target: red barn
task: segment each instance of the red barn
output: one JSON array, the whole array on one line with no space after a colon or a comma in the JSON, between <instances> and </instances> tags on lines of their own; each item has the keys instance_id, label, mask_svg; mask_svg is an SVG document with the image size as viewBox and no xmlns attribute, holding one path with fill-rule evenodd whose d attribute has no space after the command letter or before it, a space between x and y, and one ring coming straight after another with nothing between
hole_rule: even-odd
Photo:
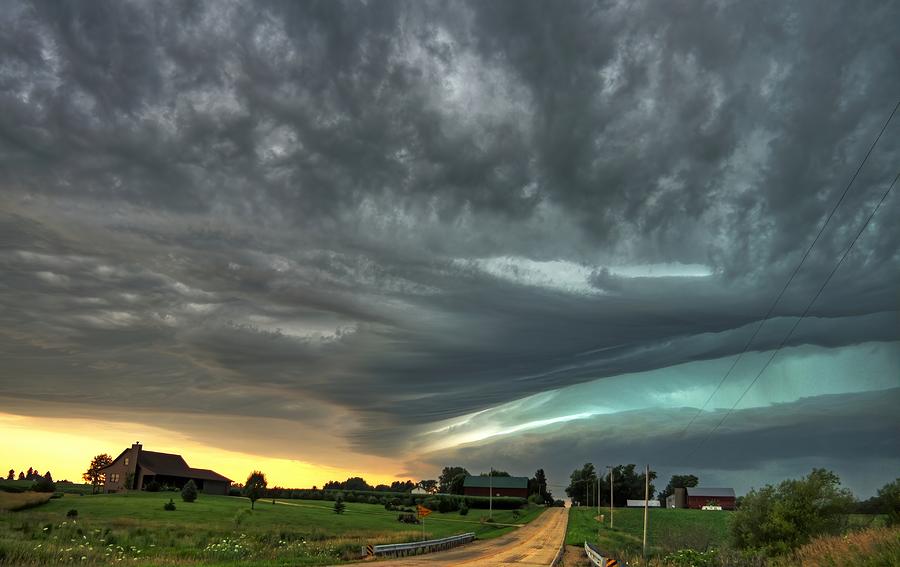
<instances>
[{"instance_id":1,"label":"red barn","mask_svg":"<svg viewBox=\"0 0 900 567\"><path fill-rule=\"evenodd\" d=\"M735 491L731 488L712 488L692 487L686 489L686 507L692 509L701 509L704 505L719 506L724 510L735 510Z\"/></svg>"},{"instance_id":2,"label":"red barn","mask_svg":"<svg viewBox=\"0 0 900 567\"><path fill-rule=\"evenodd\" d=\"M509 477L467 476L464 481L464 495L469 496L490 496L493 491L493 497L515 497L528 498L528 477Z\"/></svg>"}]
</instances>

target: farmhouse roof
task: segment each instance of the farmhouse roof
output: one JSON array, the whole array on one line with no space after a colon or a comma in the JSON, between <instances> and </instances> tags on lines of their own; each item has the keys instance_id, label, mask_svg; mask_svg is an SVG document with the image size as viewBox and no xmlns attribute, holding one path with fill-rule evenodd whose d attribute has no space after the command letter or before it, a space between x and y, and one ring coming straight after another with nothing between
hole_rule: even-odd
<instances>
[{"instance_id":1,"label":"farmhouse roof","mask_svg":"<svg viewBox=\"0 0 900 567\"><path fill-rule=\"evenodd\" d=\"M138 464L149 474L189 478L201 480L220 481L230 482L230 479L209 469L190 468L181 455L151 451L141 450L138 455ZM113 462L117 462L127 450L121 453Z\"/></svg>"},{"instance_id":2,"label":"farmhouse roof","mask_svg":"<svg viewBox=\"0 0 900 567\"><path fill-rule=\"evenodd\" d=\"M692 487L687 489L687 494L690 496L705 497L716 497L720 498L725 497L735 498L735 491L731 488L716 488Z\"/></svg>"},{"instance_id":3,"label":"farmhouse roof","mask_svg":"<svg viewBox=\"0 0 900 567\"><path fill-rule=\"evenodd\" d=\"M505 488L507 489L528 488L528 477L505 477L497 476L493 477L483 476L466 476L464 482L464 487L481 488Z\"/></svg>"}]
</instances>

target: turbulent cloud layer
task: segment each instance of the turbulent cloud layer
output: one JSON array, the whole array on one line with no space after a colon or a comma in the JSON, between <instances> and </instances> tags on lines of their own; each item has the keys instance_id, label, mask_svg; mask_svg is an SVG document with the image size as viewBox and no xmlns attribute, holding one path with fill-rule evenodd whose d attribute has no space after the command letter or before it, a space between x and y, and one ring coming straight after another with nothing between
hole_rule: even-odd
<instances>
[{"instance_id":1,"label":"turbulent cloud layer","mask_svg":"<svg viewBox=\"0 0 900 567\"><path fill-rule=\"evenodd\" d=\"M624 461L663 456L672 470L729 407L796 321L898 171L900 117L892 122L736 373L685 437L681 432L747 342L814 238L891 111L900 92L900 41L892 26L900 17L896 3L810 2L729 3L567 2L552 10L540 2L385 2L209 2L7 3L0 15L0 342L0 412L119 416L204 433L231 427L247 448L334 466L346 452L392 458L422 475L449 458L478 463L485 446L527 446L524 458L503 454L524 473L553 459L561 475L603 449L581 442L588 435ZM897 194L890 195L755 393L709 444L746 443L745 460L697 463L706 470L802 472L815 459L802 460L828 409L839 405L847 421L867 419L870 397L898 402L898 295L900 256ZM815 458L868 470L900 462L897 443L856 444L874 431L848 426L835 432L864 452L823 447ZM608 397L594 409L568 393L580 387ZM777 450L768 443L776 424L795 432ZM409 457L424 435L435 451L417 461ZM645 439L653 449L630 455L623 440ZM855 486L868 491L880 480L861 475ZM607 421L622 435L594 435ZM784 448L798 449L790 467Z\"/></svg>"}]
</instances>

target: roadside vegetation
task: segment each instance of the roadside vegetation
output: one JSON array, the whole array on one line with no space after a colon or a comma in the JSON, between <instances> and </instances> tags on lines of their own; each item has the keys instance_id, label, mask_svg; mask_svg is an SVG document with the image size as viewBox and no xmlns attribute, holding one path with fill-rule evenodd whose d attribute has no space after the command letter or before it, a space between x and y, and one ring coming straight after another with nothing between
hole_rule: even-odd
<instances>
[{"instance_id":1,"label":"roadside vegetation","mask_svg":"<svg viewBox=\"0 0 900 567\"><path fill-rule=\"evenodd\" d=\"M736 512L656 508L649 511L648 561L642 561L643 508L615 509L614 529L609 527L609 509L599 509L605 521L599 523L596 507L577 506L571 509L567 539L569 545L583 545L586 540L611 556L632 565L687 567L734 567L771 565L777 567L843 565L889 566L900 565L900 479L883 487L875 498L862 502L856 501L833 472L815 468L809 475L752 491L740 499ZM868 514L852 513L864 509Z\"/></svg>"}]
</instances>

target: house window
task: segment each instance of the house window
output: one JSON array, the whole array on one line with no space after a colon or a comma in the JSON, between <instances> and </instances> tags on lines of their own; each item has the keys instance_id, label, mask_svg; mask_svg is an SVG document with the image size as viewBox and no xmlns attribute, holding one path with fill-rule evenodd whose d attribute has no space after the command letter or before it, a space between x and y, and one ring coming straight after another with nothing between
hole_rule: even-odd
<instances>
[{"instance_id":1,"label":"house window","mask_svg":"<svg viewBox=\"0 0 900 567\"><path fill-rule=\"evenodd\" d=\"M118 483L119 481L120 475L117 473L112 473L110 476L110 482L114 483Z\"/></svg>"},{"instance_id":2,"label":"house window","mask_svg":"<svg viewBox=\"0 0 900 567\"><path fill-rule=\"evenodd\" d=\"M127 466L129 465L129 457L125 457L124 460L124 465Z\"/></svg>"}]
</instances>

